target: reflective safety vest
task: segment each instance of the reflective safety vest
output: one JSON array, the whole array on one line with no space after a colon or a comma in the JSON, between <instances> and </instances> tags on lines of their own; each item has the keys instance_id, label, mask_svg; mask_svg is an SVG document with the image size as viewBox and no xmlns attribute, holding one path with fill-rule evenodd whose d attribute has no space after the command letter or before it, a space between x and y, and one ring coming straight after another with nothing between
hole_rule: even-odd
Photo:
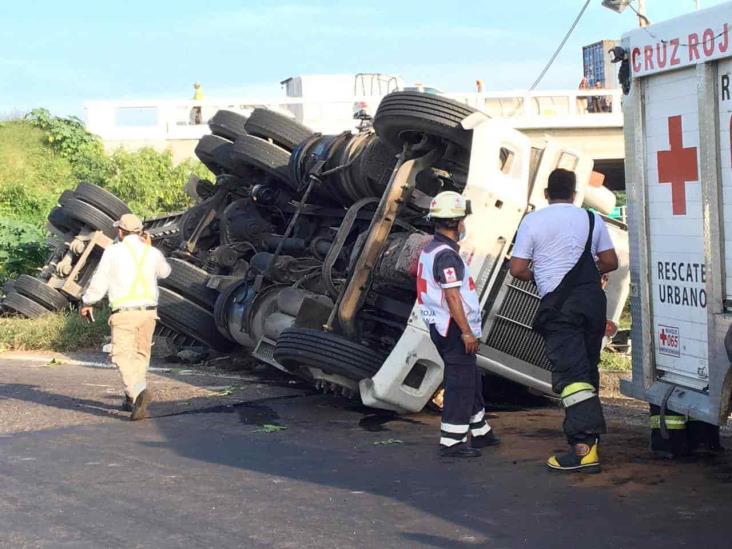
<instances>
[{"instance_id":1,"label":"reflective safety vest","mask_svg":"<svg viewBox=\"0 0 732 549\"><path fill-rule=\"evenodd\" d=\"M687 421L685 416L675 415L664 415L664 422L667 430L681 430L687 428ZM651 429L661 429L661 415L650 415L650 425Z\"/></svg>"},{"instance_id":2,"label":"reflective safety vest","mask_svg":"<svg viewBox=\"0 0 732 549\"><path fill-rule=\"evenodd\" d=\"M417 280L417 297L420 308L422 319L428 327L433 323L441 335L446 336L450 323L451 317L447 303L444 298L444 290L433 276L434 261L437 255L443 251L452 249L449 245L444 244L427 251L422 251L419 262ZM461 257L464 267L464 273L461 286L459 287L465 313L472 332L477 337L482 336L482 323L479 298L467 263Z\"/></svg>"},{"instance_id":3,"label":"reflective safety vest","mask_svg":"<svg viewBox=\"0 0 732 549\"><path fill-rule=\"evenodd\" d=\"M127 306L132 303L137 303L146 301L151 302L155 302L155 289L146 280L144 268L150 247L151 246L144 246L140 257L136 257L134 246L127 241L123 241L123 245L127 248L131 256L135 271L128 293L120 298L111 303L112 310Z\"/></svg>"}]
</instances>

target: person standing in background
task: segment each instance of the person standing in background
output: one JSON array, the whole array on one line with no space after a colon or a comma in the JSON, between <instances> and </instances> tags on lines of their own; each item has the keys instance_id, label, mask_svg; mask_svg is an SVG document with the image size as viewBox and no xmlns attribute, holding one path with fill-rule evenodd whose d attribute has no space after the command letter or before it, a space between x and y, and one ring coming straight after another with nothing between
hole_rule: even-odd
<instances>
[{"instance_id":1,"label":"person standing in background","mask_svg":"<svg viewBox=\"0 0 732 549\"><path fill-rule=\"evenodd\" d=\"M193 105L191 112L191 124L195 125L199 125L203 123L202 110L202 105ZM198 81L193 84L194 90L193 101L203 101L205 97L201 85Z\"/></svg>"}]
</instances>

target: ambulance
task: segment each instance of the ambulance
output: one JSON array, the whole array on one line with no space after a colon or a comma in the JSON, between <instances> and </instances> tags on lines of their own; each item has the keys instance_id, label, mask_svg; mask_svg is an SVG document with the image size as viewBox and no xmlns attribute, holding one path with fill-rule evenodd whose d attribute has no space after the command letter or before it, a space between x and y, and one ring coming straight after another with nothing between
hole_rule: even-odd
<instances>
[{"instance_id":1,"label":"ambulance","mask_svg":"<svg viewBox=\"0 0 732 549\"><path fill-rule=\"evenodd\" d=\"M724 4L626 33L622 40L627 95L624 100L626 157L625 161L631 260L631 291L633 356L632 380L621 384L621 393L650 403L656 418L674 418L664 426L669 429L682 427L687 419L718 425L725 423L730 413L732 374L725 338L732 324L732 149L729 132L732 125L732 48L730 44L732 1Z\"/></svg>"}]
</instances>

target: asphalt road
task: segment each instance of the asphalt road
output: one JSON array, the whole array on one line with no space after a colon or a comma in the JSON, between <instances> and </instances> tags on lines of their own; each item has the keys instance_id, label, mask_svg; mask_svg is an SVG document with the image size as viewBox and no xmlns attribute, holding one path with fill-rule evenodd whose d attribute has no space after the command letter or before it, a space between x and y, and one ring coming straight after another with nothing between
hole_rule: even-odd
<instances>
[{"instance_id":1,"label":"asphalt road","mask_svg":"<svg viewBox=\"0 0 732 549\"><path fill-rule=\"evenodd\" d=\"M336 397L315 394L308 388L267 373L230 374L176 369L151 375L151 385L156 394L152 419L132 424L116 409L121 399L116 371L71 364L50 364L45 360L0 358L0 547L195 547L358 548L411 547L645 547L731 547L732 535L728 520L732 498L732 459L728 456L700 462L655 462L648 458L643 409L629 401L607 401L611 432L603 442L604 474L564 477L545 472L542 462L551 451L562 448L560 411L552 407L525 409L497 408L489 417L505 444L470 462L437 458L438 417L428 413L404 418L378 414Z\"/></svg>"}]
</instances>

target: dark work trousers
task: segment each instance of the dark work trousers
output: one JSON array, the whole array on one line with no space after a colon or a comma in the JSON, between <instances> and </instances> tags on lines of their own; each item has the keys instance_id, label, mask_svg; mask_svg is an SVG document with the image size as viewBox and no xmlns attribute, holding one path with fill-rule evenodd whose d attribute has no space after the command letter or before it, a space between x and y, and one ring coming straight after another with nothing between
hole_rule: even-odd
<instances>
[{"instance_id":1,"label":"dark work trousers","mask_svg":"<svg viewBox=\"0 0 732 549\"><path fill-rule=\"evenodd\" d=\"M476 354L466 354L460 330L454 322L450 322L446 337L439 334L434 325L430 325L430 335L444 363L444 402L442 415L440 445L449 447L462 442L466 442L469 431L475 437L487 434L491 430L485 419L484 402L482 392L482 377L476 363Z\"/></svg>"},{"instance_id":2,"label":"dark work trousers","mask_svg":"<svg viewBox=\"0 0 732 549\"><path fill-rule=\"evenodd\" d=\"M544 323L542 328L547 356L552 364L552 389L559 394L570 384L583 382L590 384L599 392L599 373L598 366L605 329L607 304L605 294L598 283L589 283L573 287L556 315ZM586 441L606 432L606 426L599 396L591 398L566 408L563 427L569 443L573 444Z\"/></svg>"}]
</instances>

